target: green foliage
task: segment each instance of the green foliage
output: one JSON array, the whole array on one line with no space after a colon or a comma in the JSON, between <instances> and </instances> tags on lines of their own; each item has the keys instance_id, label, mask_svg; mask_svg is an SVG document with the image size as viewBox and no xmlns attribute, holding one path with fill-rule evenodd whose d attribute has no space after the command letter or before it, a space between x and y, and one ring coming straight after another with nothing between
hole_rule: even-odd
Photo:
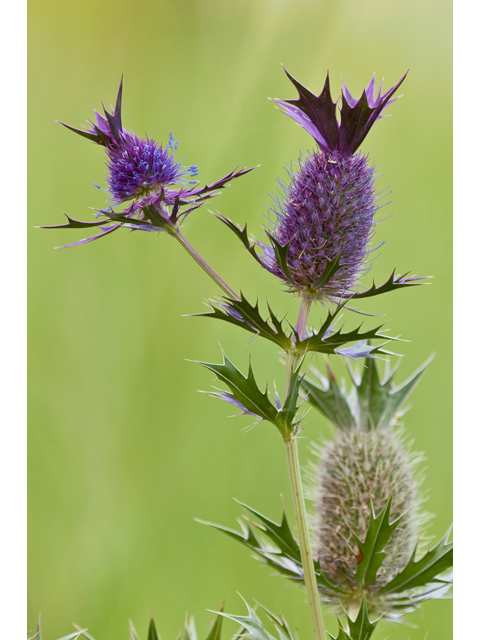
<instances>
[{"instance_id":1,"label":"green foliage","mask_svg":"<svg viewBox=\"0 0 480 640\"><path fill-rule=\"evenodd\" d=\"M329 379L323 377L319 372L316 374L319 380L324 382L323 387L320 387L304 377L301 381L301 386L307 393L307 400L320 411L335 425L341 429L349 429L354 427L356 421L350 407L346 396L338 386L331 370L329 370Z\"/></svg>"},{"instance_id":2,"label":"green foliage","mask_svg":"<svg viewBox=\"0 0 480 640\"><path fill-rule=\"evenodd\" d=\"M284 616L280 614L279 616L273 613L262 605L258 604L267 615L272 624L281 630L288 640L298 640L298 634L292 632Z\"/></svg>"},{"instance_id":3,"label":"green foliage","mask_svg":"<svg viewBox=\"0 0 480 640\"><path fill-rule=\"evenodd\" d=\"M414 551L408 563L402 571L390 582L381 589L379 593L386 594L391 594L404 592L418 587L422 587L434 582L446 582L438 579L438 576L450 568L453 564L453 543L447 543L449 532L447 532L443 539L431 550L426 553L420 560L415 561L416 549Z\"/></svg>"},{"instance_id":4,"label":"green foliage","mask_svg":"<svg viewBox=\"0 0 480 640\"><path fill-rule=\"evenodd\" d=\"M212 311L207 313L194 314L199 317L208 317L220 319L242 328L249 332L264 338L273 342L285 350L292 348L291 331L288 337L284 331L282 323L275 315L269 307L270 319L265 321L260 315L258 301L255 306L249 303L241 292L240 294L240 300L229 298L222 298L225 302L221 304L221 309L213 303L210 304Z\"/></svg>"},{"instance_id":5,"label":"green foliage","mask_svg":"<svg viewBox=\"0 0 480 640\"><path fill-rule=\"evenodd\" d=\"M228 218L220 214L214 214L214 216L223 222L241 241L244 246L250 254L260 265L264 266L262 261L256 252L256 247L258 246L255 242L251 243L248 237L247 225L246 223L243 229L236 224Z\"/></svg>"},{"instance_id":6,"label":"green foliage","mask_svg":"<svg viewBox=\"0 0 480 640\"><path fill-rule=\"evenodd\" d=\"M367 604L367 599L365 594L363 594L360 609L354 622L351 618L347 615L350 636L352 640L369 640L375 629L378 622L371 622L368 615Z\"/></svg>"},{"instance_id":7,"label":"green foliage","mask_svg":"<svg viewBox=\"0 0 480 640\"><path fill-rule=\"evenodd\" d=\"M301 340L293 328L287 333L283 326L283 321L278 318L268 305L269 319L264 319L260 314L258 302L252 306L241 292L240 299L224 297L224 302L219 304L212 301L209 304L212 311L193 315L199 317L207 317L222 320L275 343L285 351L291 350L302 356L309 352L344 355L355 359L362 356L368 356L372 357L376 354L391 354L381 346L374 347L365 345L367 340L379 339L388 341L397 339L379 332L383 325L361 332L362 325L348 332L337 331L333 333L333 322L345 305L347 301L340 302L333 311L328 311L326 319L318 331ZM345 346L353 341L359 343L345 350Z\"/></svg>"},{"instance_id":8,"label":"green foliage","mask_svg":"<svg viewBox=\"0 0 480 640\"><path fill-rule=\"evenodd\" d=\"M406 400L420 380L434 356L430 356L402 385L395 387L393 380L396 369L391 372L387 371L384 380L380 380L377 365L374 358L365 358L363 374L359 381L351 368L349 369L353 385L352 391L348 393L337 385L335 378L330 370L328 379L317 372L315 374L320 385L303 377L301 385L307 394L307 400L314 406L334 424L342 429L349 429L355 426L362 429L379 429L388 427L396 423L398 418L402 415L402 408Z\"/></svg>"},{"instance_id":9,"label":"green foliage","mask_svg":"<svg viewBox=\"0 0 480 640\"><path fill-rule=\"evenodd\" d=\"M298 369L293 375L290 390L283 406L272 404L268 396L268 391L261 392L256 382L250 361L247 377L243 375L223 353L223 364L215 364L199 362L198 363L214 372L220 380L228 386L231 393L220 392L222 393L208 392L215 397L219 397L241 409L243 414L257 416L258 422L263 420L271 422L280 432L284 436L294 432L300 421L295 422L295 417L298 410L297 404L300 382Z\"/></svg>"},{"instance_id":10,"label":"green foliage","mask_svg":"<svg viewBox=\"0 0 480 640\"><path fill-rule=\"evenodd\" d=\"M384 550L394 532L403 517L401 516L390 525L390 513L392 498L391 496L381 512L375 517L373 506L370 507L370 520L366 537L364 543L353 533L359 549L359 555L357 556L356 585L358 590L367 588L375 582L377 573L387 555Z\"/></svg>"},{"instance_id":11,"label":"green foliage","mask_svg":"<svg viewBox=\"0 0 480 640\"><path fill-rule=\"evenodd\" d=\"M257 518L259 522L253 521L245 516L246 525L241 519L239 523L241 528L240 532L220 525L199 520L203 524L210 526L226 534L235 539L258 554L267 565L276 569L278 573L300 584L304 583L303 571L299 546L290 526L284 509L280 524L276 523L257 511L245 504L240 502L241 505ZM314 565L319 591L326 596L331 596L337 593L343 593L343 589L331 581L322 570L319 564L316 560ZM261 533L256 533L255 528Z\"/></svg>"},{"instance_id":12,"label":"green foliage","mask_svg":"<svg viewBox=\"0 0 480 640\"><path fill-rule=\"evenodd\" d=\"M439 544L416 563L411 562L383 588L370 590L385 557L384 549L402 518L390 524L391 498L379 514L371 519L365 541L357 540L360 550L357 577L358 590L352 591L330 578L322 569L318 561L314 562L317 584L324 602L332 604L342 602L346 607L350 603L358 603L361 596L362 602L357 618L353 621L348 619L348 629L340 628L337 640L368 640L372 634L377 622L370 622L367 611L367 605L388 620L398 620L403 614L411 612L424 600L443 597L452 584L438 576L452 565L452 545ZM245 516L243 520L239 519L240 531L202 520L196 521L221 531L256 553L266 565L275 569L278 573L300 585L304 585L303 570L298 543L293 533L284 510L279 524L244 503L238 502L257 519ZM270 617L275 617L274 622L290 640L296 640L282 621L265 609Z\"/></svg>"},{"instance_id":13,"label":"green foliage","mask_svg":"<svg viewBox=\"0 0 480 640\"><path fill-rule=\"evenodd\" d=\"M415 277L417 276L408 277L408 272L401 276L395 276L395 269L394 269L388 280L384 284L377 287L373 281L371 288L366 291L352 294L348 296L349 301L352 300L366 298L375 296L390 292L401 288L421 285L430 284L428 283L417 282L419 280L423 280L431 276L421 277Z\"/></svg>"},{"instance_id":14,"label":"green foliage","mask_svg":"<svg viewBox=\"0 0 480 640\"><path fill-rule=\"evenodd\" d=\"M221 635L223 620L222 616L223 608L223 604L221 610L214 619L205 640L221 640ZM197 633L194 619L187 616L185 621L183 633L184 640L197 640ZM82 637L88 640L96 640L88 633L87 629L82 629L76 625L73 625L77 627L77 631L62 638L59 640L80 640ZM160 640L154 621L152 614L148 629L147 640ZM130 640L139 640L139 636L131 620L129 622L129 632ZM37 633L28 640L41 640L40 622L37 627ZM177 639L178 640L181 638L181 631ZM238 634L231 639L234 640Z\"/></svg>"},{"instance_id":15,"label":"green foliage","mask_svg":"<svg viewBox=\"0 0 480 640\"><path fill-rule=\"evenodd\" d=\"M368 615L367 600L365 594L363 594L359 611L355 620L351 619L348 614L346 615L348 623L348 628L346 629L339 619L339 630L336 638L331 634L328 635L335 640L369 640L379 621L371 622Z\"/></svg>"},{"instance_id":16,"label":"green foliage","mask_svg":"<svg viewBox=\"0 0 480 640\"><path fill-rule=\"evenodd\" d=\"M129 624L129 628L130 640L140 640L140 639L136 630L134 626L132 621L130 619Z\"/></svg>"},{"instance_id":17,"label":"green foliage","mask_svg":"<svg viewBox=\"0 0 480 640\"><path fill-rule=\"evenodd\" d=\"M150 620L148 631L147 640L159 640L159 638L155 625L153 615L152 616ZM191 639L196 640L196 638Z\"/></svg>"},{"instance_id":18,"label":"green foliage","mask_svg":"<svg viewBox=\"0 0 480 640\"><path fill-rule=\"evenodd\" d=\"M386 427L393 423L402 406L419 381L433 357L429 357L400 387L394 387L393 380L395 370L381 382L376 364L373 360L366 360L364 372L360 382L357 386L357 395L360 414L360 428L379 428Z\"/></svg>"},{"instance_id":19,"label":"green foliage","mask_svg":"<svg viewBox=\"0 0 480 640\"><path fill-rule=\"evenodd\" d=\"M274 251L276 263L278 267L284 275L287 281L295 290L299 288L293 277L287 259L288 249L291 242L287 242L283 247L276 239L272 234L267 231L267 235Z\"/></svg>"},{"instance_id":20,"label":"green foliage","mask_svg":"<svg viewBox=\"0 0 480 640\"><path fill-rule=\"evenodd\" d=\"M248 633L242 633L242 637L251 640L276 640L275 636L271 635L265 628L262 622L253 609L248 604L244 599L244 601L248 611L248 616L237 616L220 612L216 612L220 615L236 622ZM277 630L279 640L289 640L282 631L282 626L278 625Z\"/></svg>"}]
</instances>

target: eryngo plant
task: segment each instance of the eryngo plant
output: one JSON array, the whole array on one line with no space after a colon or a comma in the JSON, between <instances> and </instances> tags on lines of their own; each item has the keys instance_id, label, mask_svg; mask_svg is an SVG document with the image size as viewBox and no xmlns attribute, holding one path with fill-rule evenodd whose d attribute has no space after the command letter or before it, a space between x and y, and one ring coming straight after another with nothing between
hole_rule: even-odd
<instances>
[{"instance_id":1,"label":"eryngo plant","mask_svg":"<svg viewBox=\"0 0 480 640\"><path fill-rule=\"evenodd\" d=\"M177 239L224 293L222 299L210 302L210 311L199 316L223 320L282 348L286 369L283 399L261 390L250 362L246 377L225 354L220 364L202 362L228 389L212 393L259 422L266 421L276 427L284 442L296 521L296 535L284 513L279 524L244 504L250 515L240 532L213 524L257 553L270 567L306 588L315 640L327 639L319 598L342 618L336 640L369 640L380 618L397 620L428 598L442 597L451 585L445 574L452 564L452 546L444 540L420 557L416 550L422 522L415 457L408 451L397 423L404 410L404 402L422 376L428 361L404 383L396 387L390 372L381 381L375 360L391 339L379 326L373 328L335 329L335 322L347 303L419 284L420 278L392 274L385 283L362 290L358 281L365 270L376 212L375 172L368 158L357 149L389 103L405 76L386 93L376 92L374 79L357 101L344 85L339 122L336 103L331 100L328 74L323 90L317 97L286 72L300 94L298 100L275 100L282 110L311 134L319 147L302 158L276 207L277 223L266 231L270 245L251 239L247 230L221 214L216 215L240 240L252 258L284 282L289 293L301 296L299 319L291 324L268 307L268 315L227 285L195 251L178 229L189 214L233 179L250 170L234 171L215 183L201 188L189 186L198 168L181 166L175 159L176 144L171 136L167 147L127 132L121 123L121 85L115 109L97 117L86 131L67 127L106 149L108 173L107 182L111 205L96 212L100 220L85 223L70 218L61 228L100 227L102 233L74 244L83 244L125 226L131 230L164 231ZM312 404L338 428L332 440L321 448L315 474L313 529L309 529L297 445L300 432L308 435L302 401ZM222 615L241 624L240 635L255 640L273 640L250 605L246 617L219 613L207 640L219 640ZM351 369L352 390L338 385L326 358L337 355L355 361L365 358L361 377ZM309 353L323 353L327 363L327 376L301 373ZM285 620L265 611L281 640L294 640ZM325 318L317 329L308 327L309 315L316 301L327 307ZM197 640L193 625L186 625L185 640ZM148 640L157 640L156 630L152 620ZM71 638L90 635L79 629ZM130 640L139 640L132 627ZM112 207L129 205L117 213Z\"/></svg>"}]
</instances>

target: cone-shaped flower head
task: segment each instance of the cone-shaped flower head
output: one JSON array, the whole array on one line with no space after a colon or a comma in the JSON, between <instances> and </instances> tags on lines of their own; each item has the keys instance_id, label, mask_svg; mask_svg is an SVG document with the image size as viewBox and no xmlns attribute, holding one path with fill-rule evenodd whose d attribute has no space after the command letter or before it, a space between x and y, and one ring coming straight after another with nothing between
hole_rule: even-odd
<instances>
[{"instance_id":1,"label":"cone-shaped flower head","mask_svg":"<svg viewBox=\"0 0 480 640\"><path fill-rule=\"evenodd\" d=\"M123 127L121 111L122 103L122 85L121 81L115 107L111 112L104 108L104 116L95 111L95 122L90 121L88 127L83 130L61 123L72 131L105 148L108 168L107 183L112 205L128 204L128 209L115 213L111 206L98 211L97 218L103 218L95 222L84 222L67 217L68 223L50 228L100 228L101 233L68 246L80 245L104 236L123 226L141 231L165 231L173 233L191 211L197 208L206 200L214 196L232 180L250 171L250 169L232 171L216 182L200 188L189 186L197 184L197 180L192 180L198 173L197 165L185 166L175 159L178 145L171 133L167 145L159 144L149 137L143 139Z\"/></svg>"},{"instance_id":2,"label":"cone-shaped flower head","mask_svg":"<svg viewBox=\"0 0 480 640\"><path fill-rule=\"evenodd\" d=\"M277 223L272 235L281 246L286 248L287 264L291 273L286 272L271 249L265 247L265 267L286 282L291 290L322 300L343 297L351 291L363 269L369 251L368 244L373 232L373 220L376 209L374 170L367 157L355 152L377 119L381 118L384 108L393 101L392 97L406 76L383 95L381 86L375 98L375 76L357 101L344 85L342 95L341 120L337 120L337 105L331 98L328 74L323 89L318 97L286 72L300 94L297 100L274 100L284 112L304 128L318 143L319 149L300 159L298 170L291 175L290 185L284 188L284 195L274 209L277 216Z\"/></svg>"}]
</instances>

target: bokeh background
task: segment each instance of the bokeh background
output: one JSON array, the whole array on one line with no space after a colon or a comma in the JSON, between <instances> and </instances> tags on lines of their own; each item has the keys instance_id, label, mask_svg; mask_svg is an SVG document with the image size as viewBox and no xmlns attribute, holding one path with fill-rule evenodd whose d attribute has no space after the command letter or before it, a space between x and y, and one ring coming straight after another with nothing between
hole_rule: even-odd
<instances>
[{"instance_id":1,"label":"bokeh background","mask_svg":"<svg viewBox=\"0 0 480 640\"><path fill-rule=\"evenodd\" d=\"M283 168L313 144L307 134L273 107L266 97L296 97L280 63L313 90L320 91L329 68L334 98L339 94L341 75L357 96L375 71L390 87L409 68L401 99L390 108L391 117L376 125L362 147L379 166L379 189L391 187L393 203L380 211L376 240L388 240L373 267L377 283L393 269L436 276L431 286L395 293L362 306L367 311L384 313L391 332L411 341L399 345L404 357L398 380L404 379L434 351L437 356L413 397L413 407L404 420L408 435L425 455L427 509L435 514L429 532L436 541L451 524L451 20L448 0L332 0L107 0L66 3L59 0L30 1L30 152L29 157L30 267L29 622L30 630L41 611L45 640L69 634L73 620L88 627L97 640L127 638L130 617L144 639L151 611L163 639L175 638L186 611L195 616L201 635L225 598L229 613L244 612L238 592L271 608L279 607L304 638L312 637L304 593L249 557L249 552L230 539L193 521L197 517L233 526L241 511L233 496L279 519L282 493L293 519L283 446L274 428L264 423L245 433L248 418L230 419L230 407L196 391L209 388L214 376L186 359L220 362L220 344L244 372L250 352L258 380L282 383L283 373L276 348L223 324L181 315L203 311L203 301L217 293L214 285L169 237L122 231L84 247L53 251L53 247L85 237L82 231L43 231L32 226L62 223L62 209L74 217L88 219L90 207L103 207L105 194L93 187L105 174L103 151L54 123L58 119L77 126L93 115L92 109L113 102L124 73L124 126L164 141L173 130L187 163L199 165L201 181L211 181L238 165L262 167L231 185L211 206L260 235L276 177L285 175ZM235 239L204 207L190 217L184 233L228 283L293 318L299 308L274 278L257 267ZM451 637L451 602L435 600L408 619L417 628L382 626L383 637L446 640ZM301 453L304 463L309 459L309 441L328 435L330 427L317 414L308 414ZM328 629L336 630L335 618L327 616ZM311 318L317 324L323 314L317 308Z\"/></svg>"}]
</instances>

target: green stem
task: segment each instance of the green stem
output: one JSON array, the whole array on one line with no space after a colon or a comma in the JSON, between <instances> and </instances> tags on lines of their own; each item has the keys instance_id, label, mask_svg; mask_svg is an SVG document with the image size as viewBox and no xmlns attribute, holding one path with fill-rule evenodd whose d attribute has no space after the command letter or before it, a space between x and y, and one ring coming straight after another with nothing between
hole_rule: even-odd
<instances>
[{"instance_id":1,"label":"green stem","mask_svg":"<svg viewBox=\"0 0 480 640\"><path fill-rule=\"evenodd\" d=\"M220 278L198 253L186 239L177 228L170 232L179 242L182 246L195 261L215 282L229 298L240 299L238 295Z\"/></svg>"},{"instance_id":2,"label":"green stem","mask_svg":"<svg viewBox=\"0 0 480 640\"><path fill-rule=\"evenodd\" d=\"M307 523L305 503L301 475L296 434L291 433L284 436L289 474L299 541L302 564L304 572L304 578L311 615L315 640L326 640L326 635L320 603ZM312 301L311 296L302 296L302 301L299 316L296 327L296 331L300 340L304 337ZM293 349L286 352L286 369L285 398L288 394L293 374L297 367L301 355Z\"/></svg>"},{"instance_id":3,"label":"green stem","mask_svg":"<svg viewBox=\"0 0 480 640\"><path fill-rule=\"evenodd\" d=\"M289 475L290 479L299 543L305 583L312 621L315 640L326 640L326 634L324 626L317 585L306 517L306 513L297 444L297 437L293 434L284 437Z\"/></svg>"}]
</instances>

